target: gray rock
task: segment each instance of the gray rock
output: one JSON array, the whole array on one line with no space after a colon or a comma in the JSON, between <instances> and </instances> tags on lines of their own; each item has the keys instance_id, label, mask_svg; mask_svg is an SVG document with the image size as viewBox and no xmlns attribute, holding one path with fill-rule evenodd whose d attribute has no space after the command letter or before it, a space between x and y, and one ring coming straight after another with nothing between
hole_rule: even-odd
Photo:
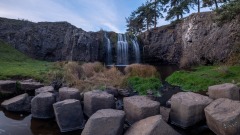
<instances>
[{"instance_id":1,"label":"gray rock","mask_svg":"<svg viewBox=\"0 0 240 135\"><path fill-rule=\"evenodd\" d=\"M39 82L35 82L25 81L21 81L20 84L20 89L27 92L28 91L33 91L34 93L35 89L37 89L43 87L44 85Z\"/></svg>"},{"instance_id":2,"label":"gray rock","mask_svg":"<svg viewBox=\"0 0 240 135\"><path fill-rule=\"evenodd\" d=\"M84 113L89 117L94 113L99 110L104 109L116 108L115 107L115 101L114 96L105 92L97 90L93 90L95 91L91 91L84 93Z\"/></svg>"},{"instance_id":3,"label":"gray rock","mask_svg":"<svg viewBox=\"0 0 240 135\"><path fill-rule=\"evenodd\" d=\"M60 88L59 91L59 100L61 101L67 99L75 99L80 100L80 93L78 89L74 88L62 87L64 88Z\"/></svg>"},{"instance_id":4,"label":"gray rock","mask_svg":"<svg viewBox=\"0 0 240 135\"><path fill-rule=\"evenodd\" d=\"M38 95L40 93L47 92L54 93L54 89L53 86L46 86L39 88L35 90L35 95Z\"/></svg>"},{"instance_id":5,"label":"gray rock","mask_svg":"<svg viewBox=\"0 0 240 135\"><path fill-rule=\"evenodd\" d=\"M122 135L123 130L124 120L125 115L124 111L111 109L101 109L103 110L99 110L91 116L87 122L83 131L81 135Z\"/></svg>"},{"instance_id":6,"label":"gray rock","mask_svg":"<svg viewBox=\"0 0 240 135\"><path fill-rule=\"evenodd\" d=\"M9 111L18 112L29 111L30 109L30 103L28 99L28 94L24 93L26 94L19 95L10 99L6 100L3 102L2 102L1 106L5 108L5 109Z\"/></svg>"},{"instance_id":7,"label":"gray rock","mask_svg":"<svg viewBox=\"0 0 240 135\"><path fill-rule=\"evenodd\" d=\"M124 106L124 110L126 114L126 118L128 122L132 124L133 123L140 120L151 116L158 115L160 112L160 103L155 101L153 101L148 98L144 96L133 96L131 97L125 97L123 100Z\"/></svg>"},{"instance_id":8,"label":"gray rock","mask_svg":"<svg viewBox=\"0 0 240 135\"><path fill-rule=\"evenodd\" d=\"M32 117L37 118L43 119L52 118L54 117L53 104L54 102L55 104L55 97L53 93L45 92L46 93L41 93L34 97L31 102L31 109Z\"/></svg>"},{"instance_id":9,"label":"gray rock","mask_svg":"<svg viewBox=\"0 0 240 135\"><path fill-rule=\"evenodd\" d=\"M130 91L126 89L118 89L119 96L120 95L124 97L126 97L130 96Z\"/></svg>"},{"instance_id":10,"label":"gray rock","mask_svg":"<svg viewBox=\"0 0 240 135\"><path fill-rule=\"evenodd\" d=\"M166 122L168 122L170 114L171 109L169 108L165 108L167 107L160 106L160 113L162 117L162 119Z\"/></svg>"},{"instance_id":11,"label":"gray rock","mask_svg":"<svg viewBox=\"0 0 240 135\"><path fill-rule=\"evenodd\" d=\"M181 127L184 128L190 127L203 120L205 120L204 109L207 105L208 105L213 101L209 97L198 94L191 92L179 92L171 97L171 111L170 113L171 123Z\"/></svg>"},{"instance_id":12,"label":"gray rock","mask_svg":"<svg viewBox=\"0 0 240 135\"><path fill-rule=\"evenodd\" d=\"M66 100L58 102L53 104L54 110L55 115L57 123L61 131L61 132L65 132L72 131L79 129L83 129L84 125L84 120L83 113L80 101L75 99L66 99Z\"/></svg>"},{"instance_id":13,"label":"gray rock","mask_svg":"<svg viewBox=\"0 0 240 135\"><path fill-rule=\"evenodd\" d=\"M113 87L107 87L105 91L110 94L111 94L115 97L118 97L119 93L118 95L118 89Z\"/></svg>"},{"instance_id":14,"label":"gray rock","mask_svg":"<svg viewBox=\"0 0 240 135\"><path fill-rule=\"evenodd\" d=\"M163 120L161 115L155 115L157 116L152 116L141 120L135 123L128 129L124 135L181 135L177 132L171 127Z\"/></svg>"},{"instance_id":15,"label":"gray rock","mask_svg":"<svg viewBox=\"0 0 240 135\"><path fill-rule=\"evenodd\" d=\"M239 94L239 88L234 84L229 83L225 83L225 84L216 85L212 86L209 87L208 90L209 97L213 99L224 98L228 98L234 100L238 100L240 99Z\"/></svg>"},{"instance_id":16,"label":"gray rock","mask_svg":"<svg viewBox=\"0 0 240 135\"><path fill-rule=\"evenodd\" d=\"M16 91L16 81L6 80L0 80L0 93L5 94L14 94Z\"/></svg>"},{"instance_id":17,"label":"gray rock","mask_svg":"<svg viewBox=\"0 0 240 135\"><path fill-rule=\"evenodd\" d=\"M240 102L238 101L234 101L229 99L223 98L221 98L214 101L204 109L206 117L208 127L216 134L219 135L240 135Z\"/></svg>"}]
</instances>

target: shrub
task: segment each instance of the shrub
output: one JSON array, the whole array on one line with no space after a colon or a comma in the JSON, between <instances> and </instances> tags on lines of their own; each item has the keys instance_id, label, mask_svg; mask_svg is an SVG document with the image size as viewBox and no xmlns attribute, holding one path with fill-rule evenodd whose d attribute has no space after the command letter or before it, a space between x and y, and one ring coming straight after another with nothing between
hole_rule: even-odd
<instances>
[{"instance_id":1,"label":"shrub","mask_svg":"<svg viewBox=\"0 0 240 135\"><path fill-rule=\"evenodd\" d=\"M69 63L65 64L63 68L64 72L64 78L65 82L69 85L74 85L78 82L75 81L82 79L84 74L83 75L83 70L82 68L78 63L74 62L67 62Z\"/></svg>"},{"instance_id":2,"label":"shrub","mask_svg":"<svg viewBox=\"0 0 240 135\"><path fill-rule=\"evenodd\" d=\"M158 94L158 90L162 85L160 79L159 79L155 77L144 78L140 77L130 77L129 79L128 77L128 82L129 86L133 88L133 90L137 91L140 95L147 95L147 91L150 90L152 90L156 96Z\"/></svg>"},{"instance_id":3,"label":"shrub","mask_svg":"<svg viewBox=\"0 0 240 135\"><path fill-rule=\"evenodd\" d=\"M86 77L90 77L94 75L94 73L103 72L105 69L103 65L99 62L96 62L92 63L84 63L82 66L83 71Z\"/></svg>"},{"instance_id":4,"label":"shrub","mask_svg":"<svg viewBox=\"0 0 240 135\"><path fill-rule=\"evenodd\" d=\"M220 24L231 21L232 20L236 18L236 15L237 17L240 13L240 1L238 0L233 0L235 1L230 1L230 2L225 4L220 8L216 10L217 15L217 19L216 19Z\"/></svg>"},{"instance_id":5,"label":"shrub","mask_svg":"<svg viewBox=\"0 0 240 135\"><path fill-rule=\"evenodd\" d=\"M159 73L158 73L156 68L155 67L150 65L136 64L132 64L130 65L126 67L125 67L124 71L127 76L130 77L136 76L141 77L145 77L143 78L150 77L159 77Z\"/></svg>"}]
</instances>

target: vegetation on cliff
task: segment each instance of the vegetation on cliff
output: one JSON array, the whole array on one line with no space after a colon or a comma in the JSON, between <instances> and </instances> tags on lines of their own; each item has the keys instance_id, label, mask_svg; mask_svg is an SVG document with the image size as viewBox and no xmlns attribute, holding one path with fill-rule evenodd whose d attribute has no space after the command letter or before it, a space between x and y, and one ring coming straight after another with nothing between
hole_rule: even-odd
<instances>
[{"instance_id":1,"label":"vegetation on cliff","mask_svg":"<svg viewBox=\"0 0 240 135\"><path fill-rule=\"evenodd\" d=\"M11 46L1 41L0 42L0 79L7 79L14 78L18 79L23 78L32 78L41 81L43 81L47 79L45 78L49 70L51 70L52 67L53 69L52 63L44 61L40 61L32 59L23 54L15 49Z\"/></svg>"},{"instance_id":2,"label":"vegetation on cliff","mask_svg":"<svg viewBox=\"0 0 240 135\"><path fill-rule=\"evenodd\" d=\"M237 66L201 66L197 68L193 69L193 71L178 71L174 73L166 79L167 82L173 85L180 86L183 90L188 91L198 92L201 91L207 91L208 87L212 85L220 84L225 83L233 83L240 84L240 66L236 65Z\"/></svg>"}]
</instances>

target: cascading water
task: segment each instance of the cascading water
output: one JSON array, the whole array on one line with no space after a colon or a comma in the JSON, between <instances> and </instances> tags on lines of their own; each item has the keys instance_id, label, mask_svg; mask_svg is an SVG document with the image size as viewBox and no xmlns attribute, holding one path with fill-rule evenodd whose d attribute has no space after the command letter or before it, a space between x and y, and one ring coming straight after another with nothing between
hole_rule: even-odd
<instances>
[{"instance_id":1,"label":"cascading water","mask_svg":"<svg viewBox=\"0 0 240 135\"><path fill-rule=\"evenodd\" d=\"M135 63L140 63L140 50L138 42L137 43L137 38L136 37L133 39L131 39L133 45L133 49L135 54Z\"/></svg>"},{"instance_id":2,"label":"cascading water","mask_svg":"<svg viewBox=\"0 0 240 135\"><path fill-rule=\"evenodd\" d=\"M106 56L106 65L110 65L113 64L112 61L112 49L110 39L108 38L106 33L105 32L105 36L104 36L106 40L106 47L107 51Z\"/></svg>"},{"instance_id":3,"label":"cascading water","mask_svg":"<svg viewBox=\"0 0 240 135\"><path fill-rule=\"evenodd\" d=\"M128 65L128 43L126 37L126 35L124 34L118 34L117 50L117 65Z\"/></svg>"}]
</instances>

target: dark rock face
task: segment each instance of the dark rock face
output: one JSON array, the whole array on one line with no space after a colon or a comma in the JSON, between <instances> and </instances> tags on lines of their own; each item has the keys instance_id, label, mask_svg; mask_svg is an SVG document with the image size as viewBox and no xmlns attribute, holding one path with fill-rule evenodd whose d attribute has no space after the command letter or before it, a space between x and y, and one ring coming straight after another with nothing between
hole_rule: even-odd
<instances>
[{"instance_id":1,"label":"dark rock face","mask_svg":"<svg viewBox=\"0 0 240 135\"><path fill-rule=\"evenodd\" d=\"M91 61L101 60L102 56L99 56L100 45L101 43L99 33L86 32L66 22L58 22L54 23L48 22L44 22L36 23L25 21L9 19L4 18L0 18L0 39L14 46L18 50L26 54L31 57L38 59L51 61L66 60Z\"/></svg>"},{"instance_id":2,"label":"dark rock face","mask_svg":"<svg viewBox=\"0 0 240 135\"><path fill-rule=\"evenodd\" d=\"M144 55L145 61L150 62L156 61L159 62L164 62L178 64L182 66L188 66L196 64L210 64L222 62L227 62L232 54L233 50L240 38L240 16L231 22L218 26L214 21L214 13L210 12L203 12L205 13L193 14L178 23L165 26L153 29L140 35L141 42L144 47Z\"/></svg>"}]
</instances>

